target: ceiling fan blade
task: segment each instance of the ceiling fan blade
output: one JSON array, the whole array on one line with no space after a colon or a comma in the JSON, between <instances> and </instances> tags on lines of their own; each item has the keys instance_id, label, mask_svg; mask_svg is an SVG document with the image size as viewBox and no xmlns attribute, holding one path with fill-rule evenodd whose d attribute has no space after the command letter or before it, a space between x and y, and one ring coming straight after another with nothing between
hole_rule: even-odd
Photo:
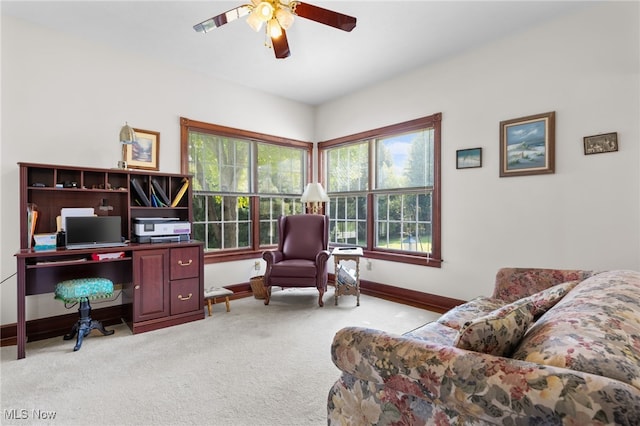
<instances>
[{"instance_id":1,"label":"ceiling fan blade","mask_svg":"<svg viewBox=\"0 0 640 426\"><path fill-rule=\"evenodd\" d=\"M352 31L356 25L357 18L340 13L302 2L298 2L295 7L294 13L299 16L308 19L348 32Z\"/></svg>"},{"instance_id":2,"label":"ceiling fan blade","mask_svg":"<svg viewBox=\"0 0 640 426\"><path fill-rule=\"evenodd\" d=\"M272 37L271 40L275 55L276 58L281 59L286 58L290 56L290 51L287 39L285 30L282 28L282 33L279 37L275 38Z\"/></svg>"},{"instance_id":3,"label":"ceiling fan blade","mask_svg":"<svg viewBox=\"0 0 640 426\"><path fill-rule=\"evenodd\" d=\"M213 17L198 24L193 27L195 31L205 33L213 29L221 26L229 22L231 22L249 14L251 10L248 5L243 5Z\"/></svg>"}]
</instances>

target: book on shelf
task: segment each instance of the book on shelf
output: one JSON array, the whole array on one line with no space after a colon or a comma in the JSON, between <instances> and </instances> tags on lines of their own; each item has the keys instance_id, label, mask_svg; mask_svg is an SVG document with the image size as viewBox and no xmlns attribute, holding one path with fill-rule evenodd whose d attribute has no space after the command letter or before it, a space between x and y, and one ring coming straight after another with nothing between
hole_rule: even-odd
<instances>
[{"instance_id":1,"label":"book on shelf","mask_svg":"<svg viewBox=\"0 0 640 426\"><path fill-rule=\"evenodd\" d=\"M176 207L180 202L187 190L189 185L189 179L187 178L183 178L183 184L182 186L174 198L171 204L171 207Z\"/></svg>"},{"instance_id":2,"label":"book on shelf","mask_svg":"<svg viewBox=\"0 0 640 426\"><path fill-rule=\"evenodd\" d=\"M35 204L29 203L27 210L27 248L31 248L33 244L32 240L33 240L35 233L38 216L38 212L36 208Z\"/></svg>"},{"instance_id":3,"label":"book on shelf","mask_svg":"<svg viewBox=\"0 0 640 426\"><path fill-rule=\"evenodd\" d=\"M151 205L151 202L145 193L137 180L137 179L132 177L131 179L131 183L137 195L139 201L141 205L148 207L152 206Z\"/></svg>"},{"instance_id":4,"label":"book on shelf","mask_svg":"<svg viewBox=\"0 0 640 426\"><path fill-rule=\"evenodd\" d=\"M152 179L152 189L156 195L165 206L170 206L171 202L169 198L160 185L157 181L156 179Z\"/></svg>"},{"instance_id":5,"label":"book on shelf","mask_svg":"<svg viewBox=\"0 0 640 426\"><path fill-rule=\"evenodd\" d=\"M169 206L162 201L161 201L157 194L156 190L152 185L151 188L151 203L153 207L166 207Z\"/></svg>"}]
</instances>

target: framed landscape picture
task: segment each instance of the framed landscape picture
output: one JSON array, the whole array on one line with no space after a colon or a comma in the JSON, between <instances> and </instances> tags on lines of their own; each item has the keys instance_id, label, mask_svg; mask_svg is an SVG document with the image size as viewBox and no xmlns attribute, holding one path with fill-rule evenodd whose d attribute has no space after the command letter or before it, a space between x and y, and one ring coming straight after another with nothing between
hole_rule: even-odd
<instances>
[{"instance_id":1,"label":"framed landscape picture","mask_svg":"<svg viewBox=\"0 0 640 426\"><path fill-rule=\"evenodd\" d=\"M546 174L554 173L555 163L555 111L541 114L518 118L500 122L500 177Z\"/></svg>"},{"instance_id":2,"label":"framed landscape picture","mask_svg":"<svg viewBox=\"0 0 640 426\"><path fill-rule=\"evenodd\" d=\"M128 167L138 169L152 170L159 171L159 150L160 136L158 132L133 128L137 139L130 144L125 145L126 153L126 160Z\"/></svg>"},{"instance_id":3,"label":"framed landscape picture","mask_svg":"<svg viewBox=\"0 0 640 426\"><path fill-rule=\"evenodd\" d=\"M464 149L456 151L456 168L458 169L475 168L482 167L482 148L474 148L470 149Z\"/></svg>"}]
</instances>

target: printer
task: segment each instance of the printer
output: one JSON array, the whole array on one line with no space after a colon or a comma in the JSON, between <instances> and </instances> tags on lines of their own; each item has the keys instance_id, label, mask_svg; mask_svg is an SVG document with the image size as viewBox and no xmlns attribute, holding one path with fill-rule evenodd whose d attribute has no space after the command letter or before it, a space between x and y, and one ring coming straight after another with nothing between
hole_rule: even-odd
<instances>
[{"instance_id":1,"label":"printer","mask_svg":"<svg viewBox=\"0 0 640 426\"><path fill-rule=\"evenodd\" d=\"M153 217L151 218L139 217L133 219L133 227L134 241L141 243L162 243L186 241L190 240L191 228L191 223L187 221L182 221L178 218L167 217L161 218Z\"/></svg>"}]
</instances>

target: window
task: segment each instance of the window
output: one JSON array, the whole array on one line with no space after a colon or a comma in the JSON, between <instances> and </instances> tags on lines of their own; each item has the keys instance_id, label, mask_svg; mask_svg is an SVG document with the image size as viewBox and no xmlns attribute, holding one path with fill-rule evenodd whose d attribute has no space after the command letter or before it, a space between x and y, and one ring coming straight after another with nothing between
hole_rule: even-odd
<instances>
[{"instance_id":1,"label":"window","mask_svg":"<svg viewBox=\"0 0 640 426\"><path fill-rule=\"evenodd\" d=\"M237 258L252 257L266 246L277 244L277 233L276 222L279 215L303 213L303 204L299 201L309 173L308 168L312 144L189 120L182 117L181 129L182 171L193 175L193 210L192 237L204 242L206 256L223 256L230 260Z\"/></svg>"},{"instance_id":2,"label":"window","mask_svg":"<svg viewBox=\"0 0 640 426\"><path fill-rule=\"evenodd\" d=\"M319 143L319 149L324 171L323 175L330 201L327 207L327 213L330 218L330 241L335 244L363 246L369 257L440 266L440 178L439 174L440 130L441 114L431 116L330 141Z\"/></svg>"}]
</instances>

